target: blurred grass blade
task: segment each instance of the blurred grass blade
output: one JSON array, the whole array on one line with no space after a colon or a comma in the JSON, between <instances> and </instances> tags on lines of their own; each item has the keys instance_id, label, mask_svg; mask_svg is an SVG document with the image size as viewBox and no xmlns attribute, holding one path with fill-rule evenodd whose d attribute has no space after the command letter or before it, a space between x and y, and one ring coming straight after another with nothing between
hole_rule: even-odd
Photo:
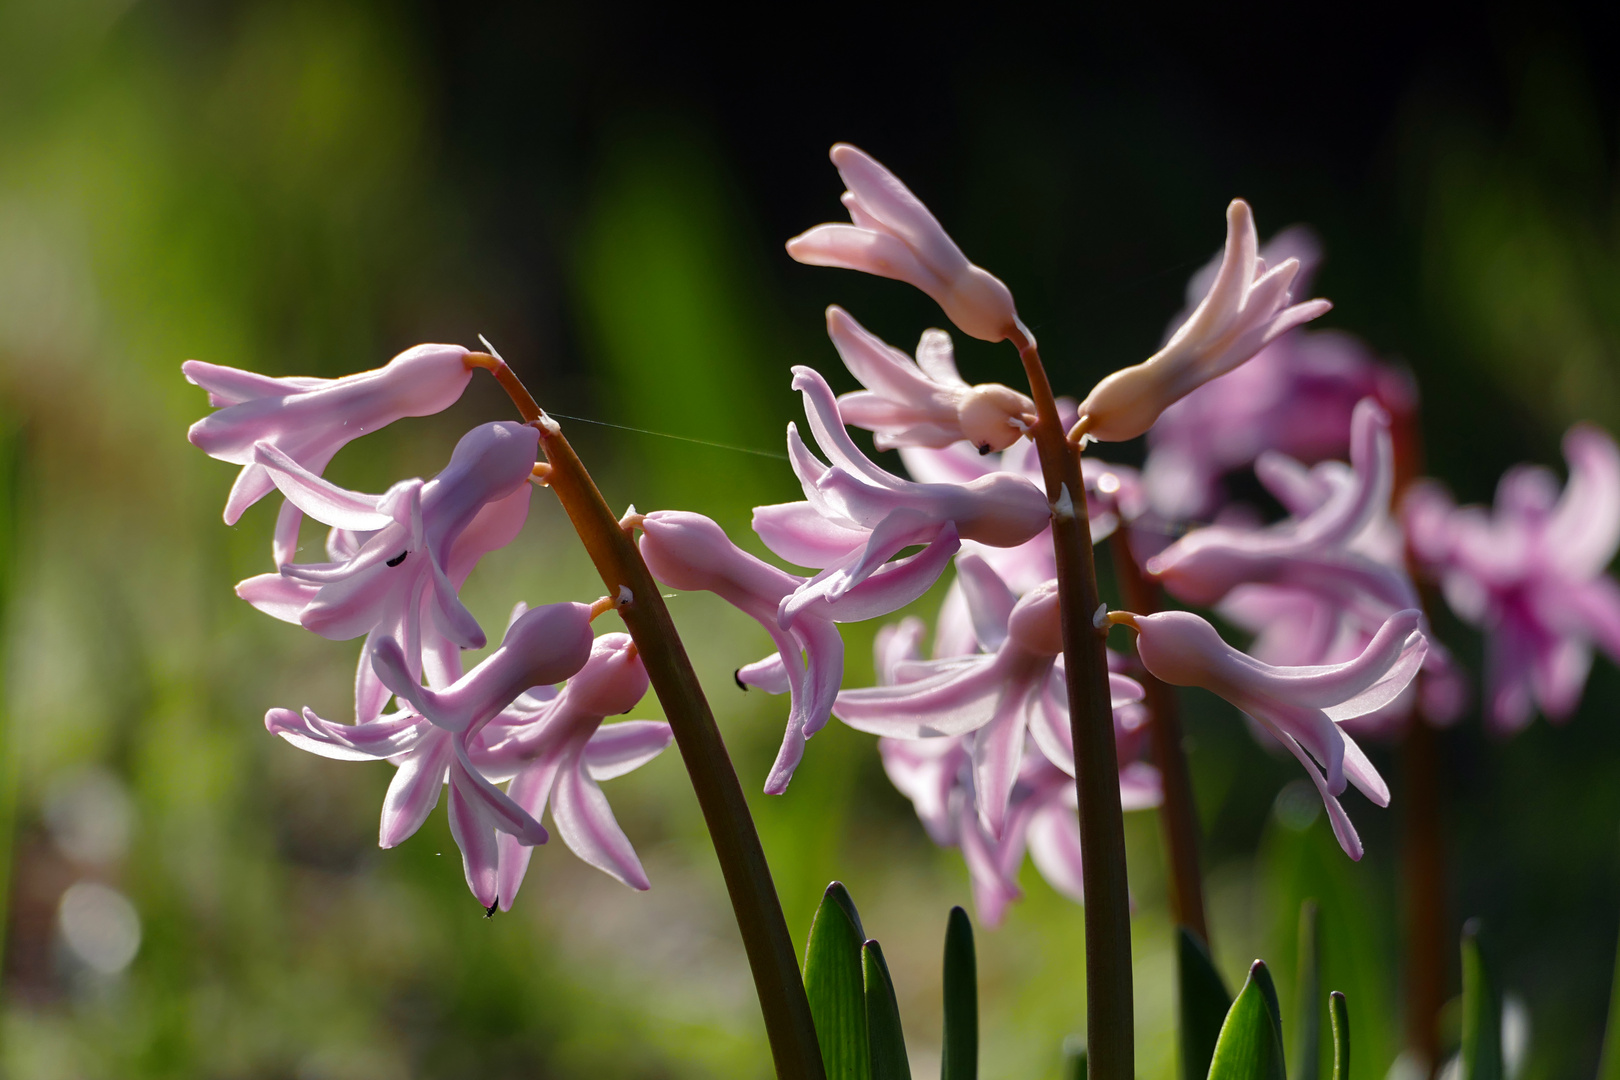
<instances>
[{"instance_id":1,"label":"blurred grass blade","mask_svg":"<svg viewBox=\"0 0 1620 1080\"><path fill-rule=\"evenodd\" d=\"M877 941L869 940L860 948L865 981L866 1020L869 1044L872 1080L910 1080L909 1063L905 1047L896 997L889 972Z\"/></svg>"},{"instance_id":2,"label":"blurred grass blade","mask_svg":"<svg viewBox=\"0 0 1620 1080\"><path fill-rule=\"evenodd\" d=\"M23 496L26 432L5 418L0 420L0 648L4 645L3 628L8 625L7 615L14 590L19 559L19 521ZM3 706L5 686L0 682L0 961L4 958L10 898L17 791L21 776L21 764L9 713Z\"/></svg>"},{"instance_id":3,"label":"blurred grass blade","mask_svg":"<svg viewBox=\"0 0 1620 1080\"><path fill-rule=\"evenodd\" d=\"M1462 941L1463 1003L1461 1056L1462 1066L1461 1080L1504 1080L1502 1048L1500 993L1480 946L1480 923L1476 918L1465 924Z\"/></svg>"},{"instance_id":4,"label":"blurred grass blade","mask_svg":"<svg viewBox=\"0 0 1620 1080\"><path fill-rule=\"evenodd\" d=\"M1283 1049L1281 1042L1275 989L1264 963L1256 960L1251 968L1249 977L1228 1012L1217 1042L1207 1080L1286 1080Z\"/></svg>"},{"instance_id":5,"label":"blurred grass blade","mask_svg":"<svg viewBox=\"0 0 1620 1080\"><path fill-rule=\"evenodd\" d=\"M944 950L943 991L943 1023L941 1080L976 1080L978 1061L978 1010L975 943L970 919L963 908L956 906L951 909L948 919Z\"/></svg>"},{"instance_id":6,"label":"blurred grass blade","mask_svg":"<svg viewBox=\"0 0 1620 1080\"><path fill-rule=\"evenodd\" d=\"M1082 1036L1072 1035L1065 1039L1063 1046L1063 1061L1061 1075L1062 1080L1088 1080L1088 1061L1086 1045Z\"/></svg>"},{"instance_id":7,"label":"blurred grass blade","mask_svg":"<svg viewBox=\"0 0 1620 1080\"><path fill-rule=\"evenodd\" d=\"M1348 1080L1350 1063L1350 1032L1345 994L1334 990L1329 997L1329 1006L1333 1044L1333 1065L1332 1080Z\"/></svg>"},{"instance_id":8,"label":"blurred grass blade","mask_svg":"<svg viewBox=\"0 0 1620 1080\"><path fill-rule=\"evenodd\" d=\"M806 949L804 981L828 1080L870 1080L866 998L862 968L862 943L865 937L857 910L844 885L835 881L829 885L812 923Z\"/></svg>"},{"instance_id":9,"label":"blurred grass blade","mask_svg":"<svg viewBox=\"0 0 1620 1080\"><path fill-rule=\"evenodd\" d=\"M1299 928L1297 988L1296 993L1296 1024L1293 1042L1293 1063L1290 1072L1294 1080L1318 1080L1321 1068L1320 943L1319 908L1314 900L1307 900L1301 905Z\"/></svg>"},{"instance_id":10,"label":"blurred grass blade","mask_svg":"<svg viewBox=\"0 0 1620 1080\"><path fill-rule=\"evenodd\" d=\"M1614 974L1607 1022L1597 1080L1620 1080L1620 947L1617 947Z\"/></svg>"},{"instance_id":11,"label":"blurred grass blade","mask_svg":"<svg viewBox=\"0 0 1620 1080\"><path fill-rule=\"evenodd\" d=\"M1207 949L1199 937L1186 927L1177 927L1179 991L1178 992L1181 1080L1205 1080L1223 1024L1232 1003L1232 998L1211 960Z\"/></svg>"}]
</instances>

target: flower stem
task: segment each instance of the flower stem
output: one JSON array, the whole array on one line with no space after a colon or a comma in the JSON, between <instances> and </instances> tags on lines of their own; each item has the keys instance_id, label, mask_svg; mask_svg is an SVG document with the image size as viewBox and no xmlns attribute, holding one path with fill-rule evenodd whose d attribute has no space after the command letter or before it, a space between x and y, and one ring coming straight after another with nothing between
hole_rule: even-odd
<instances>
[{"instance_id":1,"label":"flower stem","mask_svg":"<svg viewBox=\"0 0 1620 1080\"><path fill-rule=\"evenodd\" d=\"M1209 939L1200 868L1198 822L1175 690L1144 671L1136 676L1143 685L1151 717L1150 731L1153 759L1162 779L1163 797L1158 813L1167 851L1171 882L1170 903L1172 916L1178 924L1194 931L1208 946ZM1145 615L1162 610L1160 588L1144 576L1130 549L1128 535L1122 525L1109 540L1125 604L1132 611Z\"/></svg>"},{"instance_id":2,"label":"flower stem","mask_svg":"<svg viewBox=\"0 0 1620 1080\"><path fill-rule=\"evenodd\" d=\"M540 446L552 468L546 480L564 507L612 597L619 597L621 586L630 589L631 601L617 608L632 637L668 719L687 768L718 857L751 968L779 1080L823 1080L824 1069L808 1003L792 943L764 854L739 782L705 696L656 584L628 533L620 525L555 421L546 416L507 364L473 353L469 363L492 371L524 417L540 431Z\"/></svg>"},{"instance_id":3,"label":"flower stem","mask_svg":"<svg viewBox=\"0 0 1620 1080\"><path fill-rule=\"evenodd\" d=\"M1097 1080L1134 1080L1133 1004L1129 910L1122 812L1105 646L1106 631L1092 622L1100 600L1079 458L1066 440L1050 385L1034 344L1021 336L1016 339L1039 417L1032 434L1039 454L1047 496L1053 504L1053 533L1078 795L1085 901L1087 1009L1087 1046L1090 1076Z\"/></svg>"}]
</instances>

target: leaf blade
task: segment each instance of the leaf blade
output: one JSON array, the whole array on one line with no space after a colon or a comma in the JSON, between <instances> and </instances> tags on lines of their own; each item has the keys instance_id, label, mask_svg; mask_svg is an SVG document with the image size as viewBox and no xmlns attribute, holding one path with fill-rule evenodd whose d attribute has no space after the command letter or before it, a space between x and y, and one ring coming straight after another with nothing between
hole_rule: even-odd
<instances>
[{"instance_id":1,"label":"leaf blade","mask_svg":"<svg viewBox=\"0 0 1620 1080\"><path fill-rule=\"evenodd\" d=\"M871 1080L862 953L864 934L856 907L842 883L831 882L816 913L807 944L803 978L828 1080Z\"/></svg>"},{"instance_id":2,"label":"leaf blade","mask_svg":"<svg viewBox=\"0 0 1620 1080\"><path fill-rule=\"evenodd\" d=\"M1290 1072L1294 1080L1318 1080L1321 1068L1320 949L1320 925L1318 907L1313 899L1302 903L1300 913L1296 1002L1296 1023L1294 1039L1294 1055Z\"/></svg>"},{"instance_id":3,"label":"leaf blade","mask_svg":"<svg viewBox=\"0 0 1620 1080\"><path fill-rule=\"evenodd\" d=\"M1462 943L1463 995L1463 1029L1461 1054L1462 1080L1504 1080L1501 1026L1502 1006L1494 975L1480 945L1481 924L1472 918L1464 927Z\"/></svg>"},{"instance_id":4,"label":"leaf blade","mask_svg":"<svg viewBox=\"0 0 1620 1080\"><path fill-rule=\"evenodd\" d=\"M1208 1080L1286 1080L1286 1076L1279 1027L1275 988L1263 962L1257 960L1251 967L1250 974L1228 1012L1213 1054Z\"/></svg>"},{"instance_id":5,"label":"leaf blade","mask_svg":"<svg viewBox=\"0 0 1620 1080\"><path fill-rule=\"evenodd\" d=\"M941 1080L977 1080L978 1064L978 1011L975 943L970 918L961 906L952 907L948 918L944 950L943 995L944 994Z\"/></svg>"},{"instance_id":6,"label":"leaf blade","mask_svg":"<svg viewBox=\"0 0 1620 1080\"><path fill-rule=\"evenodd\" d=\"M1232 1004L1232 998L1214 965L1203 942L1187 927L1177 927L1178 960L1178 1019L1181 1080L1205 1080L1224 1021Z\"/></svg>"},{"instance_id":7,"label":"leaf blade","mask_svg":"<svg viewBox=\"0 0 1620 1080\"><path fill-rule=\"evenodd\" d=\"M910 1080L909 1060L906 1052L897 1002L890 975L879 944L874 940L867 940L862 947L861 954L865 985L865 999L871 1079L876 1080Z\"/></svg>"},{"instance_id":8,"label":"leaf blade","mask_svg":"<svg viewBox=\"0 0 1620 1080\"><path fill-rule=\"evenodd\" d=\"M1329 997L1329 1007L1333 1044L1333 1065L1332 1080L1348 1080L1350 1064L1350 1032L1346 999L1344 994L1338 991L1332 991Z\"/></svg>"}]
</instances>

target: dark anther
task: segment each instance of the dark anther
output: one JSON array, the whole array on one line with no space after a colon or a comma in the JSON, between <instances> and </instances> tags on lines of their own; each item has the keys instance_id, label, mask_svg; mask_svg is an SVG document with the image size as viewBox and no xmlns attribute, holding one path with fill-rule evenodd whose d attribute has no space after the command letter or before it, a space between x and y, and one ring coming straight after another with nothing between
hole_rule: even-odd
<instances>
[{"instance_id":1,"label":"dark anther","mask_svg":"<svg viewBox=\"0 0 1620 1080\"><path fill-rule=\"evenodd\" d=\"M386 564L389 567L397 567L406 559L409 554L409 550L401 552L398 556L388 560Z\"/></svg>"},{"instance_id":2,"label":"dark anther","mask_svg":"<svg viewBox=\"0 0 1620 1080\"><path fill-rule=\"evenodd\" d=\"M978 448L979 456L986 456L993 451L989 444L981 444Z\"/></svg>"},{"instance_id":3,"label":"dark anther","mask_svg":"<svg viewBox=\"0 0 1620 1080\"><path fill-rule=\"evenodd\" d=\"M740 668L735 670L734 671L734 680L739 688L745 692L749 689L748 685L743 682L740 677Z\"/></svg>"},{"instance_id":4,"label":"dark anther","mask_svg":"<svg viewBox=\"0 0 1620 1080\"><path fill-rule=\"evenodd\" d=\"M494 902L486 908L486 919L492 918L496 911L498 906L498 897L495 902Z\"/></svg>"}]
</instances>

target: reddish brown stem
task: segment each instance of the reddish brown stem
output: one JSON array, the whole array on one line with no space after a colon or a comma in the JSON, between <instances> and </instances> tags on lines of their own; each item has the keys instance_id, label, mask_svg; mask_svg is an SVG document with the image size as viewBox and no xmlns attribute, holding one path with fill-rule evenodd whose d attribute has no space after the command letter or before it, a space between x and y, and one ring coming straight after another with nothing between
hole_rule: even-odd
<instances>
[{"instance_id":1,"label":"reddish brown stem","mask_svg":"<svg viewBox=\"0 0 1620 1080\"><path fill-rule=\"evenodd\" d=\"M555 421L546 416L506 363L484 354L469 354L467 363L492 371L523 416L540 431L540 446L551 468L547 479L589 553L611 597L622 597L621 588L629 589L629 600L617 605L672 728L716 850L756 986L779 1080L824 1080L824 1068L793 946L758 836L737 777L705 697L654 579Z\"/></svg>"},{"instance_id":2,"label":"reddish brown stem","mask_svg":"<svg viewBox=\"0 0 1620 1080\"><path fill-rule=\"evenodd\" d=\"M1136 674L1144 688L1151 717L1150 731L1152 756L1162 779L1163 798L1158 812L1170 871L1169 899L1173 919L1194 932L1208 945L1209 937L1201 876L1199 848L1200 830L1183 740L1178 700L1174 690L1145 671ZM1130 549L1127 532L1121 526L1109 541L1126 608L1141 615L1152 614L1162 609L1162 595L1158 585L1143 575Z\"/></svg>"},{"instance_id":3,"label":"reddish brown stem","mask_svg":"<svg viewBox=\"0 0 1620 1080\"><path fill-rule=\"evenodd\" d=\"M1093 1080L1135 1080L1131 946L1123 823L1105 645L1106 630L1093 623L1100 602L1079 457L1067 442L1047 376L1033 342L1016 339L1039 417L1031 434L1038 448L1047 495L1053 506L1053 531L1072 734L1075 752L1085 898L1088 1069Z\"/></svg>"}]
</instances>

